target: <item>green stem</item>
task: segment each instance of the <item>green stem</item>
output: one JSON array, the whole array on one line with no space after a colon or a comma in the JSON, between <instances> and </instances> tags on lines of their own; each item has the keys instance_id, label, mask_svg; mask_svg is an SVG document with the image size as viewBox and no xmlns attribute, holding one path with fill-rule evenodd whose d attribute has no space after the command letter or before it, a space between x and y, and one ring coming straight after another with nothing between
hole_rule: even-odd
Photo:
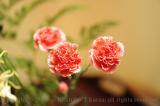
<instances>
[{"instance_id":1,"label":"green stem","mask_svg":"<svg viewBox=\"0 0 160 106\"><path fill-rule=\"evenodd\" d=\"M15 103L15 106L19 106L19 104L17 100Z\"/></svg>"},{"instance_id":2,"label":"green stem","mask_svg":"<svg viewBox=\"0 0 160 106\"><path fill-rule=\"evenodd\" d=\"M5 56L6 63L10 69L11 69L15 71L17 69L15 67L8 56Z\"/></svg>"},{"instance_id":3,"label":"green stem","mask_svg":"<svg viewBox=\"0 0 160 106\"><path fill-rule=\"evenodd\" d=\"M75 91L77 83L81 76L89 69L90 65L91 64L87 65L84 69L82 69L80 73L78 73L75 75L68 77L69 79L69 84L70 82L69 88L70 88L66 98L67 101L69 98L69 97L73 97L72 96ZM72 106L74 105L72 103L68 103L67 106L71 106L69 105L72 104Z\"/></svg>"}]
</instances>

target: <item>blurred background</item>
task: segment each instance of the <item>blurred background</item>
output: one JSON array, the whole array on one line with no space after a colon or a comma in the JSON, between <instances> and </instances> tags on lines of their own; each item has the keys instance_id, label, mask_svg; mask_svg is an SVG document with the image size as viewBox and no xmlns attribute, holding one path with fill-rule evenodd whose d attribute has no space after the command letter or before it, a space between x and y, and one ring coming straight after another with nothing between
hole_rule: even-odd
<instances>
[{"instance_id":1,"label":"blurred background","mask_svg":"<svg viewBox=\"0 0 160 106\"><path fill-rule=\"evenodd\" d=\"M26 47L22 46L23 42L25 42L30 38L30 34L31 30L35 31L38 26L39 28L39 23L42 23L45 18L50 17L55 14L64 7L71 5L81 5L76 11L70 12L65 15L59 19L53 24L51 25L60 27L66 34L70 38L72 38L72 42L79 43L80 36L80 30L84 27L89 27L97 23L102 23L107 21L111 21L117 23L113 27L109 28L100 35L109 35L113 36L115 40L119 41L124 43L125 49L125 56L121 60L121 64L117 68L115 74L111 75L108 75L100 71L95 70L94 68L90 68L88 72L84 74L84 79L81 80L86 82L86 78L92 79L97 78L99 79L97 83L101 90L115 96L121 96L127 89L134 96L140 98L146 98L144 105L151 106L159 106L160 104L160 65L160 26L160 0L51 0L42 4L38 6L27 15L21 22L21 24L9 27L5 22L0 23L6 25L8 29L16 29L17 33L16 40L6 39L0 38L0 47L7 50L11 56L18 56L30 58L34 58L36 64L41 68L47 68L47 64L46 61L47 55L39 50L37 50L35 55ZM23 5L28 3L33 0L22 0L7 13L7 15L15 16L14 12ZM90 41L88 45L81 50L81 54L84 59L83 65L88 62L88 51L91 41ZM27 79L24 74L19 71L22 77Z\"/></svg>"}]
</instances>

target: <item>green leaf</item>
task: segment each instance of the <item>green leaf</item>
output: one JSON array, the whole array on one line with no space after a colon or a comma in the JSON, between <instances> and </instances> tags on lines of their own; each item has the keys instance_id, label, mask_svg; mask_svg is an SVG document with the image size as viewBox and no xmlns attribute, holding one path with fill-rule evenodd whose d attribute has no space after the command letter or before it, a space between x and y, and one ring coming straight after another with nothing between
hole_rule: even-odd
<instances>
[{"instance_id":1,"label":"green leaf","mask_svg":"<svg viewBox=\"0 0 160 106\"><path fill-rule=\"evenodd\" d=\"M17 32L10 30L6 30L8 31L2 31L0 36L3 38L15 39L17 34L15 33Z\"/></svg>"},{"instance_id":2,"label":"green leaf","mask_svg":"<svg viewBox=\"0 0 160 106\"><path fill-rule=\"evenodd\" d=\"M34 9L41 4L49 0L33 0L31 3L26 5L25 3L25 5L21 7L21 9L15 12L15 17L14 18L10 18L9 17L8 22L14 25L19 25L24 18L32 11L34 10L32 9Z\"/></svg>"},{"instance_id":3,"label":"green leaf","mask_svg":"<svg viewBox=\"0 0 160 106\"><path fill-rule=\"evenodd\" d=\"M27 47L33 51L35 51L34 45L33 34L34 36L34 31L31 31L30 33L30 37L29 38L25 43L26 47Z\"/></svg>"},{"instance_id":4,"label":"green leaf","mask_svg":"<svg viewBox=\"0 0 160 106\"><path fill-rule=\"evenodd\" d=\"M58 85L57 86L58 81L55 76L54 78L53 75L51 76L45 77L47 78L43 81L45 88L45 90L51 93L53 93L54 90L56 90ZM48 71L48 70L47 69L47 71Z\"/></svg>"},{"instance_id":5,"label":"green leaf","mask_svg":"<svg viewBox=\"0 0 160 106\"><path fill-rule=\"evenodd\" d=\"M74 43L75 41L75 39L71 36L65 36L67 37L67 41Z\"/></svg>"},{"instance_id":6,"label":"green leaf","mask_svg":"<svg viewBox=\"0 0 160 106\"><path fill-rule=\"evenodd\" d=\"M2 1L0 1L0 10L4 10L7 9L7 4Z\"/></svg>"},{"instance_id":7,"label":"green leaf","mask_svg":"<svg viewBox=\"0 0 160 106\"><path fill-rule=\"evenodd\" d=\"M37 75L39 75L39 71L37 70L39 70L35 63L34 63L32 59L25 58L21 57L22 58L15 58L16 65L21 68L26 69L30 77L33 76L33 77Z\"/></svg>"},{"instance_id":8,"label":"green leaf","mask_svg":"<svg viewBox=\"0 0 160 106\"><path fill-rule=\"evenodd\" d=\"M103 21L105 22L101 22L91 26L88 30L88 37L91 39L93 39L97 37L98 35L103 33L110 28L116 25L117 25L117 23L113 21Z\"/></svg>"},{"instance_id":9,"label":"green leaf","mask_svg":"<svg viewBox=\"0 0 160 106\"><path fill-rule=\"evenodd\" d=\"M0 49L1 53L0 54L0 60L3 61L3 64L0 64L0 71L2 72L6 72L8 70L12 73L14 73L14 76L8 79L10 80L8 81L15 82L11 84L15 87L18 87L18 85L21 85L21 83L18 77L17 76L16 68L14 66L6 51ZM15 84L16 86L14 86Z\"/></svg>"},{"instance_id":10,"label":"green leaf","mask_svg":"<svg viewBox=\"0 0 160 106\"><path fill-rule=\"evenodd\" d=\"M7 0L9 1L5 0L7 1L7 3L3 1L1 1L0 6L1 6L0 9L4 10L8 10L12 8L14 6L21 1L23 0Z\"/></svg>"},{"instance_id":11,"label":"green leaf","mask_svg":"<svg viewBox=\"0 0 160 106\"><path fill-rule=\"evenodd\" d=\"M23 0L9 0L8 8L6 9L10 9L21 1Z\"/></svg>"},{"instance_id":12,"label":"green leaf","mask_svg":"<svg viewBox=\"0 0 160 106\"><path fill-rule=\"evenodd\" d=\"M117 25L117 22L113 21L103 21L101 22L100 22L90 26L91 27L85 27L87 26L82 27L80 31L81 43L81 45L82 47L87 45L89 42L97 37L101 34L106 33L104 32L111 28ZM83 42L84 41L86 42Z\"/></svg>"},{"instance_id":13,"label":"green leaf","mask_svg":"<svg viewBox=\"0 0 160 106\"><path fill-rule=\"evenodd\" d=\"M21 89L17 91L16 89L16 96L17 96L19 100L19 104L21 104L18 106L47 106L48 100L50 99L49 97L49 93L44 90L44 89L37 86L33 84L28 84L30 85L25 86Z\"/></svg>"},{"instance_id":14,"label":"green leaf","mask_svg":"<svg viewBox=\"0 0 160 106\"><path fill-rule=\"evenodd\" d=\"M79 5L69 5L71 6L67 6L60 10L54 15L48 18L43 22L45 22L44 26L45 25L49 26L53 24L59 19L66 14L75 10L78 10L82 7Z\"/></svg>"},{"instance_id":15,"label":"green leaf","mask_svg":"<svg viewBox=\"0 0 160 106\"><path fill-rule=\"evenodd\" d=\"M4 62L0 57L0 64L4 64Z\"/></svg>"},{"instance_id":16,"label":"green leaf","mask_svg":"<svg viewBox=\"0 0 160 106\"><path fill-rule=\"evenodd\" d=\"M0 13L0 22L1 24L4 19L4 14L1 10Z\"/></svg>"},{"instance_id":17,"label":"green leaf","mask_svg":"<svg viewBox=\"0 0 160 106\"><path fill-rule=\"evenodd\" d=\"M7 0L9 1L5 0L8 2L1 1L0 4L0 21L8 18L9 16L8 15L8 11L14 6L18 3L20 3L18 2L23 0Z\"/></svg>"},{"instance_id":18,"label":"green leaf","mask_svg":"<svg viewBox=\"0 0 160 106\"><path fill-rule=\"evenodd\" d=\"M41 90L37 93L39 93L39 101L41 101L44 106L46 106L46 105L50 98L49 99L49 94L46 92L42 90Z\"/></svg>"},{"instance_id":19,"label":"green leaf","mask_svg":"<svg viewBox=\"0 0 160 106\"><path fill-rule=\"evenodd\" d=\"M89 30L85 27L82 27L80 31L80 35L82 38L86 36L87 34L87 30Z\"/></svg>"}]
</instances>

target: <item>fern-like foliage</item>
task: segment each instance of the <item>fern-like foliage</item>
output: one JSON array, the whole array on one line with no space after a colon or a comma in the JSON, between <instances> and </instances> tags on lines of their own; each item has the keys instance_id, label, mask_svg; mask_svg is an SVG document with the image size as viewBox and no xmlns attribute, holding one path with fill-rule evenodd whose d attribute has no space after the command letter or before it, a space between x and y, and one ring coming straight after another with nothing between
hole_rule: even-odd
<instances>
[{"instance_id":1,"label":"fern-like foliage","mask_svg":"<svg viewBox=\"0 0 160 106\"><path fill-rule=\"evenodd\" d=\"M101 21L103 22L99 22L88 27L85 26L81 28L79 35L80 35L81 39L81 46L84 46L94 39L100 35L105 33L106 31L112 27L117 25L117 22L113 21ZM82 41L86 41L84 42L82 44Z\"/></svg>"},{"instance_id":2,"label":"fern-like foliage","mask_svg":"<svg viewBox=\"0 0 160 106\"><path fill-rule=\"evenodd\" d=\"M25 86L19 91L16 94L18 97L23 99L20 103L19 102L20 106L46 106L50 98L51 93L55 90L57 86L55 81L55 77L51 76L50 74L46 74L42 73L45 69L39 69L35 63L34 63L32 59L24 58L14 58L16 66L25 70L28 76L31 83L26 86ZM35 78L39 80L37 81L35 81ZM46 71L48 71L47 69Z\"/></svg>"},{"instance_id":3,"label":"fern-like foliage","mask_svg":"<svg viewBox=\"0 0 160 106\"><path fill-rule=\"evenodd\" d=\"M47 1L50 1L48 0L33 0L31 3L26 5L26 4L21 7L21 9L19 9L19 10L15 12L15 16L13 18L9 18L9 20L8 20L10 23L11 24L19 25L26 16L32 11L34 10L32 9L34 9L40 5Z\"/></svg>"},{"instance_id":4,"label":"fern-like foliage","mask_svg":"<svg viewBox=\"0 0 160 106\"><path fill-rule=\"evenodd\" d=\"M7 52L1 49L0 50L0 75L3 73L7 72L14 73L14 76L10 78L10 81L14 83L10 83L13 84L14 87L17 88L19 88L15 86L18 85L22 86L21 85L21 83L18 77L15 66L14 67L13 63L9 57Z\"/></svg>"},{"instance_id":5,"label":"fern-like foliage","mask_svg":"<svg viewBox=\"0 0 160 106\"><path fill-rule=\"evenodd\" d=\"M0 4L0 26L1 24L4 28L5 29L0 32L1 37L5 38L9 38L11 39L16 38L17 34L17 30L19 26L28 14L40 5L44 3L45 2L50 1L52 0L33 0L28 4L24 4L21 8L16 11L14 11L14 15L13 16L9 14L10 11L12 7L16 6L20 1L23 1L21 0L9 0L7 3L3 0L2 0ZM15 28L16 26L16 30Z\"/></svg>"},{"instance_id":6,"label":"fern-like foliage","mask_svg":"<svg viewBox=\"0 0 160 106\"><path fill-rule=\"evenodd\" d=\"M70 12L72 12L81 8L81 6L79 5L70 5L68 6L67 6L58 11L56 14L48 18L43 22L45 22L44 26L45 25L49 26L52 25L59 19L63 16L69 13Z\"/></svg>"},{"instance_id":7,"label":"fern-like foliage","mask_svg":"<svg viewBox=\"0 0 160 106\"><path fill-rule=\"evenodd\" d=\"M19 2L23 0L4 0L6 1L2 0L0 2L0 7L1 5L0 9L7 10L9 10L13 7Z\"/></svg>"},{"instance_id":8,"label":"fern-like foliage","mask_svg":"<svg viewBox=\"0 0 160 106\"><path fill-rule=\"evenodd\" d=\"M3 73L9 73L7 72L14 73L15 73L15 75L9 78L9 84L15 88L17 88L12 91L14 91L14 95L16 95L18 99L18 103L17 104L11 106L46 106L50 98L51 93L56 89L56 82L55 77L52 76L47 74L39 73L40 71L42 72L43 70L38 68L31 59L23 58L14 58L12 61L9 57L7 52L3 50L0 49L0 75ZM16 70L16 68L26 69L27 73L28 76L31 83L26 85L23 82L23 80L20 80L17 74ZM33 79L34 76L34 79L37 75L38 81L39 82L35 82ZM10 103L7 100L6 105ZM1 102L0 103L0 105L3 105ZM17 67L15 68L14 64ZM48 71L47 69L46 71ZM19 90L16 90L17 89Z\"/></svg>"}]
</instances>

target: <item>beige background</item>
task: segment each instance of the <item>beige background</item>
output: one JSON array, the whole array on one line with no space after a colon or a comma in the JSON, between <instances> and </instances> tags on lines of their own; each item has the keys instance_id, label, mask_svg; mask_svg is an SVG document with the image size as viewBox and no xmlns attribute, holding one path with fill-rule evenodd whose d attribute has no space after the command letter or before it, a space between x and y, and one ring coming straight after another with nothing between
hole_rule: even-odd
<instances>
[{"instance_id":1,"label":"beige background","mask_svg":"<svg viewBox=\"0 0 160 106\"><path fill-rule=\"evenodd\" d=\"M117 72L112 76L117 76L128 83L136 85L137 89L143 88L147 88L151 90L160 94L160 40L160 0L55 0L57 1L45 3L37 8L32 12L30 14L23 22L19 29L18 43L14 43L9 41L7 43L0 39L0 46L7 49L10 54L17 55L32 57L36 58L38 64L42 67L46 66L46 60L47 55L39 50L38 55L34 56L26 49L20 46L20 43L24 42L29 36L28 32L31 28L36 26L44 19L48 16L55 14L57 10L59 10L64 6L72 4L80 4L84 6L84 9L69 14L57 21L56 26L60 27L64 30L67 35L72 35L77 39L79 29L86 24L88 26L94 24L92 23L100 22L104 20L114 20L119 22L119 25L111 29L104 34L108 34L114 36L115 39L124 43L125 47L125 55L122 59L121 65L117 68ZM91 74L100 75L107 76L97 71L92 72L90 71ZM19 6L24 3L23 1ZM24 2L30 2L27 0Z\"/></svg>"}]
</instances>

